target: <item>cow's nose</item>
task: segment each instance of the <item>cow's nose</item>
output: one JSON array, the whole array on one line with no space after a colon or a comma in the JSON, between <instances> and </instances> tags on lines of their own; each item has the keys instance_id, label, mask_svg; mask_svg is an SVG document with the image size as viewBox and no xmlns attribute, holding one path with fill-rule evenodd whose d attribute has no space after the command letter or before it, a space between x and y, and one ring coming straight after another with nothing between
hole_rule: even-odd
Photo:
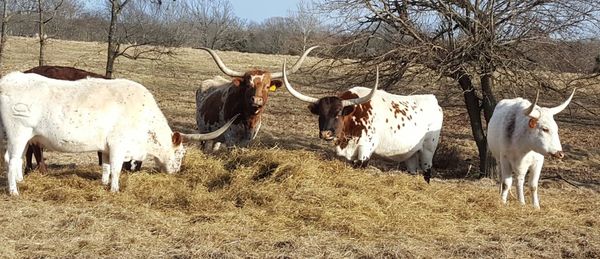
<instances>
[{"instance_id":1,"label":"cow's nose","mask_svg":"<svg viewBox=\"0 0 600 259\"><path fill-rule=\"evenodd\" d=\"M320 138L328 141L333 139L333 132L328 130L326 131L320 131Z\"/></svg>"},{"instance_id":2,"label":"cow's nose","mask_svg":"<svg viewBox=\"0 0 600 259\"><path fill-rule=\"evenodd\" d=\"M254 96L252 98L252 102L253 106L258 107L262 106L264 105L264 101L262 97L258 97Z\"/></svg>"},{"instance_id":3,"label":"cow's nose","mask_svg":"<svg viewBox=\"0 0 600 259\"><path fill-rule=\"evenodd\" d=\"M559 151L551 155L554 156L556 158L557 158L561 159L565 157L564 153L563 151Z\"/></svg>"}]
</instances>

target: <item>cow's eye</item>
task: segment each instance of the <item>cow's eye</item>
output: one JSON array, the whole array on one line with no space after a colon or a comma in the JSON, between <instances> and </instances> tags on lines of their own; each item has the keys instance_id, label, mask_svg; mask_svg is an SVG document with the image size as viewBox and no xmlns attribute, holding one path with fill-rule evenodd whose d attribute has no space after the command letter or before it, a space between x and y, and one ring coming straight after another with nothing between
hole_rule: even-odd
<instances>
[{"instance_id":1,"label":"cow's eye","mask_svg":"<svg viewBox=\"0 0 600 259\"><path fill-rule=\"evenodd\" d=\"M542 131L546 133L550 132L549 131L549 128L545 127L542 127Z\"/></svg>"}]
</instances>

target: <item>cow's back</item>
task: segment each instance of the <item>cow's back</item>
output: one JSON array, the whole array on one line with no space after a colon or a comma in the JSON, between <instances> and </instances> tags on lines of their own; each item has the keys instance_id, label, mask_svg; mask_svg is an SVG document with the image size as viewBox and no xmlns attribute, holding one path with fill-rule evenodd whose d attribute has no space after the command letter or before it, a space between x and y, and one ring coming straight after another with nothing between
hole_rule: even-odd
<instances>
[{"instance_id":1,"label":"cow's back","mask_svg":"<svg viewBox=\"0 0 600 259\"><path fill-rule=\"evenodd\" d=\"M46 77L63 80L67 80L71 81L83 79L88 77L97 78L101 78L110 79L99 74L79 69L71 67L59 66L38 66L23 72L26 73L33 73L41 75Z\"/></svg>"},{"instance_id":2,"label":"cow's back","mask_svg":"<svg viewBox=\"0 0 600 259\"><path fill-rule=\"evenodd\" d=\"M106 139L116 134L128 134L134 139L136 134L144 137L137 140L140 144L145 141L147 132L154 125L162 123L166 124L166 120L160 111L150 92L143 86L135 82L123 79L112 80L98 79L87 79L76 81L68 81L51 79L35 74L11 73L0 80L1 109L3 121L32 128L35 134L48 138L44 144L60 151L61 141L65 143L85 142L87 146L81 149L92 149L95 145L100 151Z\"/></svg>"},{"instance_id":3,"label":"cow's back","mask_svg":"<svg viewBox=\"0 0 600 259\"><path fill-rule=\"evenodd\" d=\"M398 161L403 161L422 148L422 143L428 138L438 138L442 127L443 113L434 95L416 95L404 96L391 94L381 90L377 90L370 102L372 109L372 121L371 130L367 129L369 133L365 136L371 140L376 146L374 153L384 157L390 157ZM349 90L355 93L359 96L365 96L372 90L364 87L355 87Z\"/></svg>"}]
</instances>

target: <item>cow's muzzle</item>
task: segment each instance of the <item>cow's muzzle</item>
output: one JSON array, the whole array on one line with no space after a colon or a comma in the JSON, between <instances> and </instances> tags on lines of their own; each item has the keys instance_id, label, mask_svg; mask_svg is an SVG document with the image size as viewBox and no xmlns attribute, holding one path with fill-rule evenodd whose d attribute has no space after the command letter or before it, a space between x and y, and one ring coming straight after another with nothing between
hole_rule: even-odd
<instances>
[{"instance_id":1,"label":"cow's muzzle","mask_svg":"<svg viewBox=\"0 0 600 259\"><path fill-rule=\"evenodd\" d=\"M334 139L334 135L333 132L328 130L329 131L320 131L319 137L324 140L328 141L332 141Z\"/></svg>"},{"instance_id":2,"label":"cow's muzzle","mask_svg":"<svg viewBox=\"0 0 600 259\"><path fill-rule=\"evenodd\" d=\"M255 107L262 107L264 104L264 99L261 97L259 97L253 96L251 100L252 102L252 106Z\"/></svg>"},{"instance_id":3,"label":"cow's muzzle","mask_svg":"<svg viewBox=\"0 0 600 259\"><path fill-rule=\"evenodd\" d=\"M565 157L565 155L563 151L558 151L555 153L550 153L551 156L555 158L561 159Z\"/></svg>"}]
</instances>

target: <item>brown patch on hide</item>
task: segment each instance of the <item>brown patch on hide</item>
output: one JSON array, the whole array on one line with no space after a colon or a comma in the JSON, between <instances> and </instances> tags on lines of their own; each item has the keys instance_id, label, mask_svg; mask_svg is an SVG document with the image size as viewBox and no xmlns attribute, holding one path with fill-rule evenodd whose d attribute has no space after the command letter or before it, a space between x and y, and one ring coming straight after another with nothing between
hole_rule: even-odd
<instances>
[{"instance_id":1,"label":"brown patch on hide","mask_svg":"<svg viewBox=\"0 0 600 259\"><path fill-rule=\"evenodd\" d=\"M336 144L343 148L347 147L349 139L353 137L360 137L363 132L367 132L367 129L370 123L369 120L372 113L372 106L370 101L359 105L355 105L353 111L349 113L342 116L342 121L341 125L342 129L338 131L338 140ZM347 91L338 96L343 100L353 99L359 97L358 95L349 91Z\"/></svg>"}]
</instances>

